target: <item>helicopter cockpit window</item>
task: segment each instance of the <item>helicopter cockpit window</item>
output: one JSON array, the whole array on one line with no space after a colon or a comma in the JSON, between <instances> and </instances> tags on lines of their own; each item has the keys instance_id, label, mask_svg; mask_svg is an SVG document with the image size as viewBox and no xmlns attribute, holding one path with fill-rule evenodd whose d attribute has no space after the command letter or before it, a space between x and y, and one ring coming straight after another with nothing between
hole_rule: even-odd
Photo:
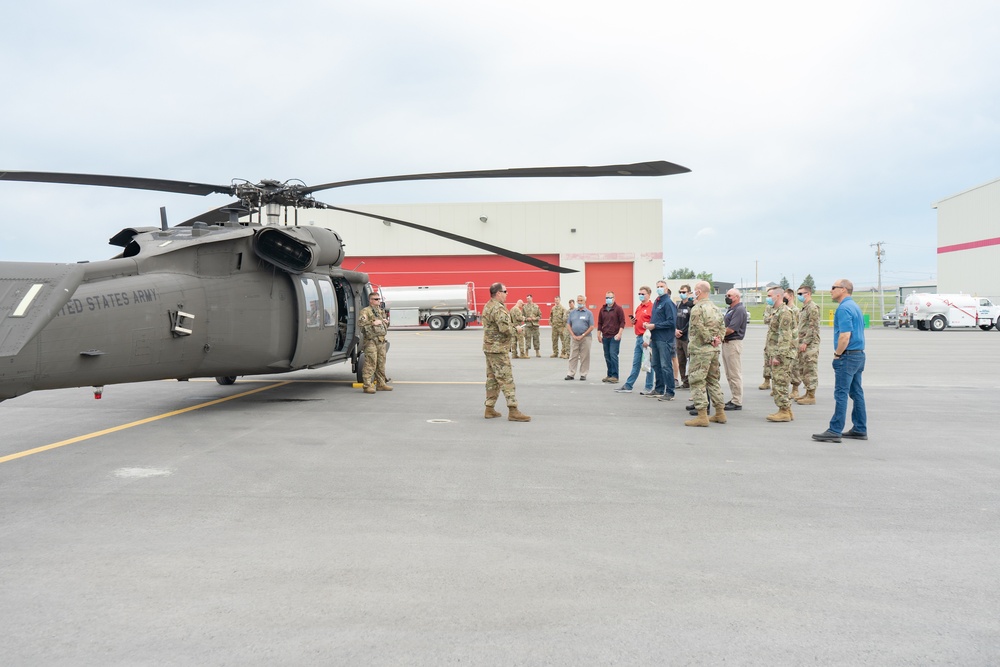
<instances>
[{"instance_id":1,"label":"helicopter cockpit window","mask_svg":"<svg viewBox=\"0 0 1000 667\"><path fill-rule=\"evenodd\" d=\"M300 278L305 299L306 307L306 326L309 328L319 327L322 322L322 306L319 290L316 279L306 278Z\"/></svg>"},{"instance_id":2,"label":"helicopter cockpit window","mask_svg":"<svg viewBox=\"0 0 1000 667\"><path fill-rule=\"evenodd\" d=\"M323 321L324 325L330 325L334 323L335 306L335 302L332 284L328 278L318 280L319 289L322 295L323 304Z\"/></svg>"}]
</instances>

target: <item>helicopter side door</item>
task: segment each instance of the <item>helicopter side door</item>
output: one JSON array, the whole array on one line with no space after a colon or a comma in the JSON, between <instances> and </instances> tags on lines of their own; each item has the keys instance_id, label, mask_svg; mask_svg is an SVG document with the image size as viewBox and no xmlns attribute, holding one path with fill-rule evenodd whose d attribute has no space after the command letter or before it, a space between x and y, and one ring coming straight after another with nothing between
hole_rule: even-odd
<instances>
[{"instance_id":1,"label":"helicopter side door","mask_svg":"<svg viewBox=\"0 0 1000 667\"><path fill-rule=\"evenodd\" d=\"M292 362L292 368L300 368L324 365L330 361L334 353L338 334L338 309L333 286L329 277L317 274L303 274L291 277L295 285L298 317L298 327L297 342Z\"/></svg>"}]
</instances>

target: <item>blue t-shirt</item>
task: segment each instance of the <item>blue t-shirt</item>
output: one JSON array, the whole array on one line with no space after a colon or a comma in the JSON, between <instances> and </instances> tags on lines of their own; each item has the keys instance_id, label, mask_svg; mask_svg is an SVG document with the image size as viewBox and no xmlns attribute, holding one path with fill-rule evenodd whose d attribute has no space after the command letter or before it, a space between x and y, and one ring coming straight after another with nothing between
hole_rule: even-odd
<instances>
[{"instance_id":1,"label":"blue t-shirt","mask_svg":"<svg viewBox=\"0 0 1000 667\"><path fill-rule=\"evenodd\" d=\"M594 326L594 318L592 313L587 309L576 308L568 313L568 323L574 335L580 336L589 328Z\"/></svg>"},{"instance_id":2,"label":"blue t-shirt","mask_svg":"<svg viewBox=\"0 0 1000 667\"><path fill-rule=\"evenodd\" d=\"M864 350L865 346L864 335L864 319L860 307L849 297L845 297L840 303L834 315L834 332L833 343L836 351L840 333L850 332L851 336L846 350Z\"/></svg>"}]
</instances>

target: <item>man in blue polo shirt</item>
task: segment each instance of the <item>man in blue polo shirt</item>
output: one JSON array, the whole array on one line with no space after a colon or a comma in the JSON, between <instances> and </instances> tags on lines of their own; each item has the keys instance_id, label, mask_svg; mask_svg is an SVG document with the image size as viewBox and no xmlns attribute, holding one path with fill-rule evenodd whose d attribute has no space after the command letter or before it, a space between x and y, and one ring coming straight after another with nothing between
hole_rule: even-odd
<instances>
[{"instance_id":1,"label":"man in blue polo shirt","mask_svg":"<svg viewBox=\"0 0 1000 667\"><path fill-rule=\"evenodd\" d=\"M831 287L831 298L839 304L834 316L834 351L833 367L835 374L835 386L834 390L835 406L834 414L826 431L812 436L814 440L826 442L841 442L842 437L859 440L867 440L867 417L862 384L862 374L865 367L865 357L864 324L862 311L852 299L853 282L842 278ZM845 425L848 399L853 400L852 427L849 432L842 432Z\"/></svg>"}]
</instances>

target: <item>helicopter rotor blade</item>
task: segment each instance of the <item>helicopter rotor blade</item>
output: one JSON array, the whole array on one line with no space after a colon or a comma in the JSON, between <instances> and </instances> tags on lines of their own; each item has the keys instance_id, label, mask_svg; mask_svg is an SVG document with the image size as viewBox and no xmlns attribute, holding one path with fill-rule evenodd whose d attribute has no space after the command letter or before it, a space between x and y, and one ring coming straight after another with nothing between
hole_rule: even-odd
<instances>
[{"instance_id":1,"label":"helicopter rotor blade","mask_svg":"<svg viewBox=\"0 0 1000 667\"><path fill-rule=\"evenodd\" d=\"M560 273L574 273L578 270L563 267L520 253L474 239L449 232L394 218L331 205L316 201L316 208L339 211L401 225L453 240L468 245L502 256L549 271Z\"/></svg>"},{"instance_id":2,"label":"helicopter rotor blade","mask_svg":"<svg viewBox=\"0 0 1000 667\"><path fill-rule=\"evenodd\" d=\"M381 177L334 182L303 188L302 192L306 194L328 189L366 184L404 181L427 180L475 179L486 178L595 177L618 176L663 176L690 172L688 168L665 161L652 161L629 164L596 166L542 167L433 173Z\"/></svg>"},{"instance_id":3,"label":"helicopter rotor blade","mask_svg":"<svg viewBox=\"0 0 1000 667\"><path fill-rule=\"evenodd\" d=\"M232 185L217 185L148 178L87 174L23 171L0 171L0 180L46 183L85 185L158 191L205 196L213 193L234 194Z\"/></svg>"}]
</instances>

